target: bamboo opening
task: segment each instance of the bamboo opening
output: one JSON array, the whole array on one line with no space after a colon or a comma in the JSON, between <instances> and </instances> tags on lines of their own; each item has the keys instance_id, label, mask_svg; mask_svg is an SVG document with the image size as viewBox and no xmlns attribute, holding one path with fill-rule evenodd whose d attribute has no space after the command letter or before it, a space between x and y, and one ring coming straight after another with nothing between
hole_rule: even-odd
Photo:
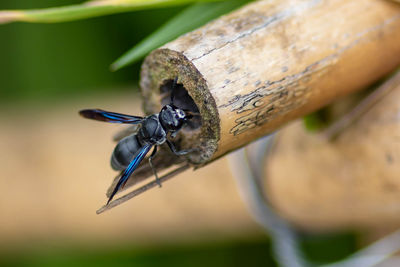
<instances>
[{"instance_id":1,"label":"bamboo opening","mask_svg":"<svg viewBox=\"0 0 400 267\"><path fill-rule=\"evenodd\" d=\"M207 82L193 63L181 53L167 49L159 49L152 52L151 56L147 57L142 67L140 84L143 98L144 110L146 114L153 114L158 112L166 104L170 103L173 80L178 77L176 92L173 103L177 106L201 114L196 118L192 119L188 126L183 129L173 141L179 149L195 149L198 151L187 154L186 158L190 163L198 166L208 162L212 157L217 149L217 144L220 137L220 126L217 106L208 86Z\"/></svg>"}]
</instances>

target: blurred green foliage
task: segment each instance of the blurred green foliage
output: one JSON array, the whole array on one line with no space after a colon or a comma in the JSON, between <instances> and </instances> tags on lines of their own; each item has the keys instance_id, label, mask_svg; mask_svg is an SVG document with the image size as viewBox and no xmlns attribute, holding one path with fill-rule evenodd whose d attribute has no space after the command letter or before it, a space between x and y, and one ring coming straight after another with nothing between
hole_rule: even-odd
<instances>
[{"instance_id":1,"label":"blurred green foliage","mask_svg":"<svg viewBox=\"0 0 400 267\"><path fill-rule=\"evenodd\" d=\"M205 266L209 267L276 266L273 260L269 254L270 246L269 242L265 241L258 241L248 242L238 241L229 243L210 243L179 245L159 246L147 248L142 248L127 244L123 246L115 246L108 248L99 248L79 247L79 245L74 247L66 247L61 244L51 246L45 245L40 248L24 250L23 252L9 252L5 255L0 255L0 266L27 266L31 267L38 266L55 266L59 267L66 266L109 266L118 267L127 266L156 267L160 266L189 267L201 267Z\"/></svg>"},{"instance_id":2,"label":"blurred green foliage","mask_svg":"<svg viewBox=\"0 0 400 267\"><path fill-rule=\"evenodd\" d=\"M322 129L328 125L328 116L325 108L321 108L321 109L307 115L303 117L303 122L306 129L311 132L317 132Z\"/></svg>"},{"instance_id":3,"label":"blurred green foliage","mask_svg":"<svg viewBox=\"0 0 400 267\"><path fill-rule=\"evenodd\" d=\"M73 246L62 244L47 244L13 251L1 250L0 255L0 266L56 266L60 267L65 266L113 266L117 267L128 266L154 267L158 266L191 267L201 266L214 267L234 267L277 266L271 253L271 243L266 239L260 240L232 240L228 242L219 242L181 245L161 245L145 248L136 246L132 244L120 244L107 247L97 244L92 247L84 246L77 244ZM351 234L315 236L303 237L303 246L305 253L313 262L324 263L341 259L355 251L356 245L356 237Z\"/></svg>"},{"instance_id":4,"label":"blurred green foliage","mask_svg":"<svg viewBox=\"0 0 400 267\"><path fill-rule=\"evenodd\" d=\"M139 65L137 61L153 49L188 31L204 24L208 21L244 4L250 0L231 0L222 2L196 4L185 9L185 5L181 7L156 9L94 19L53 25L36 25L22 24L0 25L0 35L5 41L0 43L0 48L3 54L3 58L0 72L4 75L3 82L0 92L0 99L4 101L37 98L44 99L55 96L71 96L78 92L81 93L94 90L98 91L110 87L120 88L129 83L138 79ZM135 63L130 72L126 70L116 74L109 73L108 65L117 58L117 54L127 46L134 44L138 44L113 63L113 68L117 69L130 64ZM23 7L16 2L7 1L0 4L0 9L16 9ZM79 3L75 1L58 1L56 6L71 5ZM35 8L47 8L50 3L43 0ZM29 4L22 9L32 8Z\"/></svg>"},{"instance_id":5,"label":"blurred green foliage","mask_svg":"<svg viewBox=\"0 0 400 267\"><path fill-rule=\"evenodd\" d=\"M45 8L23 9L16 9L0 11L0 23L9 23L19 21L34 23L51 23L64 22L90 18L101 16L154 8L162 8L200 2L205 2L228 1L226 0L88 0L77 4L61 5Z\"/></svg>"},{"instance_id":6,"label":"blurred green foliage","mask_svg":"<svg viewBox=\"0 0 400 267\"><path fill-rule=\"evenodd\" d=\"M209 21L229 12L230 11L239 7L251 0L229 0L229 1L202 3L195 4L185 9L170 20L123 55L114 62L111 67L114 70L118 70L135 62L153 50L162 45L185 33L195 29L205 24Z\"/></svg>"},{"instance_id":7,"label":"blurred green foliage","mask_svg":"<svg viewBox=\"0 0 400 267\"><path fill-rule=\"evenodd\" d=\"M301 236L302 243L301 247L305 257L317 265L331 263L345 258L356 251L358 248L357 244L358 236L353 232L344 232L342 233L338 233L303 235Z\"/></svg>"},{"instance_id":8,"label":"blurred green foliage","mask_svg":"<svg viewBox=\"0 0 400 267\"><path fill-rule=\"evenodd\" d=\"M19 23L0 25L0 34L1 38L0 47L1 58L0 69L0 103L21 100L57 99L74 96L83 93L113 89L124 89L131 88L137 82L139 75L140 62L114 73L109 71L110 64L124 52L155 30L163 23L183 9L185 7L175 7L134 12L91 19L74 22L54 24L37 24ZM0 9L7 9L41 7L76 3L80 1L53 1L39 0L32 3L20 0L2 0L0 4Z\"/></svg>"}]
</instances>

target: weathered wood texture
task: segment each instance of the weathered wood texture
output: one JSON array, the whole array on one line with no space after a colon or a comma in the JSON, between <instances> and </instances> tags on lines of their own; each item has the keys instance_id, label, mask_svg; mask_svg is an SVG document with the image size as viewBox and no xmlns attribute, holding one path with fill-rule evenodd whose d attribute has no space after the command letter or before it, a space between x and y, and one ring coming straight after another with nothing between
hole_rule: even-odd
<instances>
[{"instance_id":1,"label":"weathered wood texture","mask_svg":"<svg viewBox=\"0 0 400 267\"><path fill-rule=\"evenodd\" d=\"M337 98L364 87L395 68L400 62L400 5L389 1L375 0L272 0L254 2L199 29L187 34L151 53L144 62L141 75L141 85L145 102L145 110L149 113L158 112L166 98L160 94L160 88L175 77L179 76L179 81L187 90L199 108L203 120L200 130L184 131L181 147L199 146L203 149L200 154L192 153L188 157L192 163L201 164L221 156L252 141L257 138L275 130L284 123L311 112L331 102Z\"/></svg>"},{"instance_id":2,"label":"weathered wood texture","mask_svg":"<svg viewBox=\"0 0 400 267\"><path fill-rule=\"evenodd\" d=\"M400 227L400 72L386 83L392 90L379 102L341 134L332 142L326 140L317 134L313 134L305 130L301 123L297 123L286 128L280 132L272 155L268 161L267 178L267 190L270 198L277 210L291 221L302 227L312 230L342 229L352 227L370 227L392 229Z\"/></svg>"}]
</instances>

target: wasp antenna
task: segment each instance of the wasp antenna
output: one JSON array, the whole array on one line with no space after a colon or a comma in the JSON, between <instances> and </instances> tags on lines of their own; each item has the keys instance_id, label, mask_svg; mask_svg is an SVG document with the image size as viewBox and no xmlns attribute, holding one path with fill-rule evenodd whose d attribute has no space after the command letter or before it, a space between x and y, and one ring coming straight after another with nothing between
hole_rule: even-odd
<instances>
[{"instance_id":1,"label":"wasp antenna","mask_svg":"<svg viewBox=\"0 0 400 267\"><path fill-rule=\"evenodd\" d=\"M176 89L178 78L179 77L175 77L173 81L171 95L170 103L173 104L174 98L174 94Z\"/></svg>"}]
</instances>

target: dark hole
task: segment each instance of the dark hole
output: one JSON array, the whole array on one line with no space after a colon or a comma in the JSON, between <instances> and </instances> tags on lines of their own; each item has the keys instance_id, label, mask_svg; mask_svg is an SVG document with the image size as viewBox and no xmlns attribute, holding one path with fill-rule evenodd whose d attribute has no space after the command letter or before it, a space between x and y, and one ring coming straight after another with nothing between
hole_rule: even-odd
<instances>
[{"instance_id":1,"label":"dark hole","mask_svg":"<svg viewBox=\"0 0 400 267\"><path fill-rule=\"evenodd\" d=\"M197 106L183 85L178 83L176 85L173 89L173 79L167 80L161 85L160 90L161 97L161 102L163 106L171 103L171 94L173 93L174 97L173 98L173 103L177 107L184 110L189 111L194 114L199 114L194 116L188 121L186 129L194 130L201 126L201 119L198 107Z\"/></svg>"}]
</instances>

